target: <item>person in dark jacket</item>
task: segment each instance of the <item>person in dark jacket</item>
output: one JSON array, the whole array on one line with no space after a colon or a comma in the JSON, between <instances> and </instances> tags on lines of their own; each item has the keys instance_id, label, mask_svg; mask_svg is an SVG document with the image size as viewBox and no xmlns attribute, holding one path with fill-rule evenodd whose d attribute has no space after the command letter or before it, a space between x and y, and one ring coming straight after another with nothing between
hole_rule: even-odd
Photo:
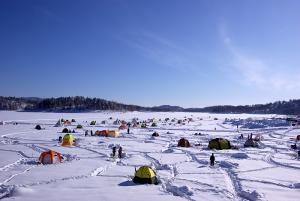
<instances>
[{"instance_id":1,"label":"person in dark jacket","mask_svg":"<svg viewBox=\"0 0 300 201\"><path fill-rule=\"evenodd\" d=\"M130 132L130 128L128 126L127 131L128 135Z\"/></svg>"},{"instance_id":2,"label":"person in dark jacket","mask_svg":"<svg viewBox=\"0 0 300 201\"><path fill-rule=\"evenodd\" d=\"M112 149L112 157L115 157L116 153L116 149L115 145Z\"/></svg>"},{"instance_id":3,"label":"person in dark jacket","mask_svg":"<svg viewBox=\"0 0 300 201\"><path fill-rule=\"evenodd\" d=\"M59 139L58 139L61 144L62 141L62 136L59 136Z\"/></svg>"},{"instance_id":4,"label":"person in dark jacket","mask_svg":"<svg viewBox=\"0 0 300 201\"><path fill-rule=\"evenodd\" d=\"M212 152L212 155L210 157L210 165L213 166L214 166L215 158L214 154Z\"/></svg>"},{"instance_id":5,"label":"person in dark jacket","mask_svg":"<svg viewBox=\"0 0 300 201\"><path fill-rule=\"evenodd\" d=\"M122 147L120 146L118 150L118 157L121 158L122 158Z\"/></svg>"}]
</instances>

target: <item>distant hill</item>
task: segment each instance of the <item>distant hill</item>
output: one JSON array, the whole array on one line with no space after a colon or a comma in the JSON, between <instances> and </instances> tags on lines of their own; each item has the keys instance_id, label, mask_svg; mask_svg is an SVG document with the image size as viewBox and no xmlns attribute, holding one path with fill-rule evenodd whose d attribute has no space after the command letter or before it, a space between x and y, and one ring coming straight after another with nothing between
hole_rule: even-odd
<instances>
[{"instance_id":1,"label":"distant hill","mask_svg":"<svg viewBox=\"0 0 300 201\"><path fill-rule=\"evenodd\" d=\"M249 105L239 106L223 105L200 108L184 108L177 106L164 105L152 107L145 107L134 105L118 103L114 101L110 101L98 98L92 98L79 96L71 97L47 98L25 97L6 97L0 96L0 110L34 111L57 112L83 112L101 110L128 111L142 111L165 112L198 112L221 113L241 113L264 114L279 114L300 115L300 99L287 101L278 101L273 103Z\"/></svg>"}]
</instances>

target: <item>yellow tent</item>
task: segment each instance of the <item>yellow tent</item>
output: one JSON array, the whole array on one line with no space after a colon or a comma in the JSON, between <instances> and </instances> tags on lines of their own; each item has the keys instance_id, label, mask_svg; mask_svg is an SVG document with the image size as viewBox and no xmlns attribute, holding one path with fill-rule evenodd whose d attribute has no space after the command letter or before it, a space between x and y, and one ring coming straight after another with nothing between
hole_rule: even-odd
<instances>
[{"instance_id":1,"label":"yellow tent","mask_svg":"<svg viewBox=\"0 0 300 201\"><path fill-rule=\"evenodd\" d=\"M149 184L158 184L158 179L157 181L156 173L150 167L146 166L142 166L135 172L135 176L133 180L134 183Z\"/></svg>"},{"instance_id":2,"label":"yellow tent","mask_svg":"<svg viewBox=\"0 0 300 201\"><path fill-rule=\"evenodd\" d=\"M69 134L67 134L63 137L63 141L62 146L72 146L73 144L74 139L73 135Z\"/></svg>"},{"instance_id":3,"label":"yellow tent","mask_svg":"<svg viewBox=\"0 0 300 201\"><path fill-rule=\"evenodd\" d=\"M109 130L108 133L108 137L118 137L119 135L119 131L115 130Z\"/></svg>"}]
</instances>

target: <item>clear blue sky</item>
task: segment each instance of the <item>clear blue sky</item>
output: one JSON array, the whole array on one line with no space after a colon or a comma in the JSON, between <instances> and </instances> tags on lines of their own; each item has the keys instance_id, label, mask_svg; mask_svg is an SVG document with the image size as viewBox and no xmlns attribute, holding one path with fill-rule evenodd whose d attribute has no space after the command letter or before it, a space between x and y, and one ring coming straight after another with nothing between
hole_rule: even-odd
<instances>
[{"instance_id":1,"label":"clear blue sky","mask_svg":"<svg viewBox=\"0 0 300 201\"><path fill-rule=\"evenodd\" d=\"M127 0L88 0L35 0L0 0L0 95L9 96L29 96L44 97L73 96L77 95L102 98L127 103L148 106L167 104L188 107L198 107L221 104L244 104L263 103L300 97L300 0L232 0L228 1L200 0Z\"/></svg>"}]
</instances>

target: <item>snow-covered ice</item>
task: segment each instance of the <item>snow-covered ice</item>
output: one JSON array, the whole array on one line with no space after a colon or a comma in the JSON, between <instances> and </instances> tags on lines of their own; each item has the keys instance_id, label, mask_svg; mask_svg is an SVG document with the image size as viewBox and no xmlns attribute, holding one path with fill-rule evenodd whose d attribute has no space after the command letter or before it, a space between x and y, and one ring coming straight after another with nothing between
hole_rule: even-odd
<instances>
[{"instance_id":1,"label":"snow-covered ice","mask_svg":"<svg viewBox=\"0 0 300 201\"><path fill-rule=\"evenodd\" d=\"M17 201L52 200L109 200L173 200L269 200L299 200L300 194L300 161L295 150L291 149L290 145L297 143L299 148L300 143L295 141L296 136L300 134L300 129L291 127L280 120L276 120L277 115L222 114L168 112L106 112L84 113L40 113L0 111L0 118L5 124L0 126L0 199ZM121 130L118 138L90 136L85 137L85 130L91 130L118 129L119 125L112 123L117 119L129 121L136 118L140 121L155 121L158 125L152 128L150 122L148 128L131 128L129 135L126 130ZM143 165L149 165L155 170L160 181L159 185L137 185L132 182L135 169ZM73 134L77 141L76 146L68 147L62 147L58 141L59 136L64 136L61 132L64 127L53 127L60 118L77 120L65 128L77 131ZM64 156L64 160L61 164L45 165L37 164L40 153L49 149L59 152ZM207 148L209 140L216 137L222 137L230 140L232 145L238 148L229 150L211 150ZM246 139L251 133L255 136L260 134L263 138L258 148L243 148L245 139L238 139L242 133ZM126 156L121 159L114 159L110 157L112 147L121 145ZM192 146L188 148L177 147L177 142L182 137L188 139ZM215 153L216 163L214 167L209 166L209 157L211 153ZM37 124L41 125L42 130L34 129ZM84 129L75 129L78 124L82 125ZM155 131L159 133L158 137L151 136ZM96 120L96 125L90 125L91 120ZM187 119L180 124L176 121ZM165 122L165 118L171 119ZM187 120L192 117L192 121Z\"/></svg>"}]
</instances>

